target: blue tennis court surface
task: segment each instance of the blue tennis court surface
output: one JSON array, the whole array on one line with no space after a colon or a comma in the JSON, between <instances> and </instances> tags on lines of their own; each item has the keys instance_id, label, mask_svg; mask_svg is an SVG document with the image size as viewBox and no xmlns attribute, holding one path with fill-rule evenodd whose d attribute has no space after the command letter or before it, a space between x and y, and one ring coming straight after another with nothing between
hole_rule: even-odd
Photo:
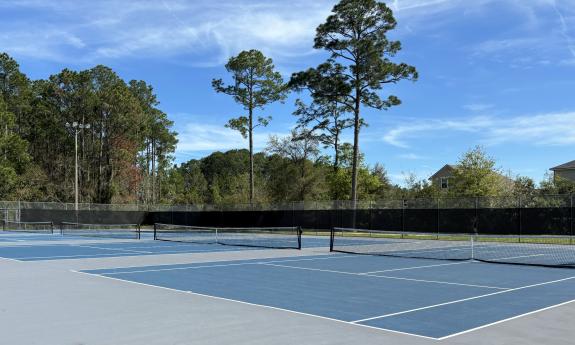
<instances>
[{"instance_id":1,"label":"blue tennis court surface","mask_svg":"<svg viewBox=\"0 0 575 345\"><path fill-rule=\"evenodd\" d=\"M65 237L49 234L28 234L5 232L0 233L0 243L22 242L27 241L60 241L66 239Z\"/></svg>"},{"instance_id":2,"label":"blue tennis court surface","mask_svg":"<svg viewBox=\"0 0 575 345\"><path fill-rule=\"evenodd\" d=\"M95 270L83 272L115 279L215 297L316 316L353 324L431 338L440 339L553 306L575 300L575 270L468 262L449 262L433 260L396 258L358 255L337 254L333 255L220 262Z\"/></svg>"},{"instance_id":3,"label":"blue tennis court surface","mask_svg":"<svg viewBox=\"0 0 575 345\"><path fill-rule=\"evenodd\" d=\"M82 237L51 235L7 235L3 234L0 239L6 242L21 242L25 241L27 245L9 246L0 247L0 257L24 261L60 260L67 259L84 259L106 257L137 256L150 255L173 254L232 251L249 250L260 250L265 248L217 245L218 244L198 244L144 240L126 240L122 242L106 243L90 237ZM328 245L328 238L310 237L302 241L303 247L324 247ZM61 243L49 244L34 244L34 241L61 241L64 240L81 240L85 243L65 244ZM147 234L144 238L151 237Z\"/></svg>"}]
</instances>

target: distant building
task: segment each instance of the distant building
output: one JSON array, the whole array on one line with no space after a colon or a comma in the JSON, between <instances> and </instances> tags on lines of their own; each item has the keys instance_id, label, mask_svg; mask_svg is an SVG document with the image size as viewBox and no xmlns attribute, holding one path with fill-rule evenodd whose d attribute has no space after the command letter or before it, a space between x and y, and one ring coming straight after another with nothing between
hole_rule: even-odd
<instances>
[{"instance_id":1,"label":"distant building","mask_svg":"<svg viewBox=\"0 0 575 345\"><path fill-rule=\"evenodd\" d=\"M429 178L434 186L435 186L439 189L444 190L448 190L450 185L449 181L453 176L453 174L456 169L455 165L447 164L444 166Z\"/></svg>"},{"instance_id":2,"label":"distant building","mask_svg":"<svg viewBox=\"0 0 575 345\"><path fill-rule=\"evenodd\" d=\"M449 190L450 186L454 173L457 168L457 165L446 164L428 179L431 180L433 186L436 186L438 189L446 191ZM513 180L506 176L500 173L496 173L502 180L504 185L510 188L513 184ZM573 172L575 173L575 169Z\"/></svg>"},{"instance_id":3,"label":"distant building","mask_svg":"<svg viewBox=\"0 0 575 345\"><path fill-rule=\"evenodd\" d=\"M568 162L557 166L550 169L554 174L554 178L560 178L568 180L573 181L575 182L575 160Z\"/></svg>"}]
</instances>

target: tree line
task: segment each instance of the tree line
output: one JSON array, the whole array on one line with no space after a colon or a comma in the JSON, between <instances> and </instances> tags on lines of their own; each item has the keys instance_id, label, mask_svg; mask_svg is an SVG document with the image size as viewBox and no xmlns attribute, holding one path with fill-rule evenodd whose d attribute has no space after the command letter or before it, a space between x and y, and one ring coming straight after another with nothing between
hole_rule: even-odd
<instances>
[{"instance_id":1,"label":"tree line","mask_svg":"<svg viewBox=\"0 0 575 345\"><path fill-rule=\"evenodd\" d=\"M176 133L171 130L172 123L158 107L158 102L152 87L143 81L132 80L126 83L111 68L100 66L79 72L66 69L44 80L31 80L19 70L18 63L4 52L0 57L0 116L2 127L0 138L0 199L17 200L70 201L74 194L75 128L65 125L75 123L91 125L78 132L79 183L82 202L105 203L160 202L162 183L172 164L175 146L177 142Z\"/></svg>"},{"instance_id":2,"label":"tree line","mask_svg":"<svg viewBox=\"0 0 575 345\"><path fill-rule=\"evenodd\" d=\"M276 202L300 200L373 200L381 199L450 196L495 196L537 193L573 193L573 183L548 178L538 186L529 178L505 176L482 148L474 148L462 156L451 179L449 190L443 190L429 181L408 175L404 186L392 185L382 165L367 166L360 149L360 131L367 124L362 112L367 108L385 110L401 104L399 97L385 93L387 85L419 79L416 68L405 63L392 61L403 46L386 36L398 25L392 12L384 3L373 0L341 0L322 24L317 27L313 47L324 52L327 58L317 66L295 73L287 80L277 71L271 59L256 49L243 51L229 59L225 67L229 75L212 79L213 91L232 97L241 110L227 122L227 127L240 133L247 141L247 148L213 153L206 157L177 165L173 164L177 135L172 128L173 124L161 110L152 86L141 80L124 81L112 69L101 65L85 71L64 70L44 80L31 80L20 70L17 62L4 52L0 58L0 200L72 201L74 193L74 130L65 123L90 124L78 132L80 202L107 203L214 203ZM272 118L263 111L272 102L284 102L290 92L298 95L293 112L297 125L287 137L270 137L265 150L255 153L253 145L253 132L269 124ZM353 131L353 143L343 142L342 135L347 131Z\"/></svg>"},{"instance_id":3,"label":"tree line","mask_svg":"<svg viewBox=\"0 0 575 345\"><path fill-rule=\"evenodd\" d=\"M512 200L518 197L538 197L561 194L575 194L575 182L559 179L549 175L539 183L528 177L511 175L498 167L497 163L482 147L475 147L462 154L454 166L455 170L449 180L449 188L445 189L428 179L422 179L413 174L406 174L402 185L392 183L384 167L379 164L369 167L360 153L359 184L358 194L359 200L370 201L384 200L493 197ZM353 149L351 144L345 143L340 147L338 167L334 169L334 156L321 155L320 140L303 141L298 139L299 133L295 130L290 136L282 138L271 136L265 150L254 155L254 175L257 188L255 197L257 202L274 203L299 201L351 200L349 187L352 176ZM167 187L163 194L168 204L231 204L246 203L250 200L249 177L249 149L213 153L203 158L186 162L170 170Z\"/></svg>"}]
</instances>

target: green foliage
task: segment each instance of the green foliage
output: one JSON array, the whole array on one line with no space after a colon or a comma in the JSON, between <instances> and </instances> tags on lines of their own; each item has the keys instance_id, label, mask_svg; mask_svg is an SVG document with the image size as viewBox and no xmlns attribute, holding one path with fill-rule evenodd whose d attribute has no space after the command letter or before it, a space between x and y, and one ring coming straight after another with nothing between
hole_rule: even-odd
<instances>
[{"instance_id":1,"label":"green foliage","mask_svg":"<svg viewBox=\"0 0 575 345\"><path fill-rule=\"evenodd\" d=\"M380 164L371 169L362 166L359 171L359 179L360 183L358 191L359 200L376 200L386 198L393 188L389 182L385 169ZM326 178L329 186L329 199L336 200L350 200L350 193L349 186L352 176L352 169L344 168L336 171L332 171L328 173Z\"/></svg>"},{"instance_id":2,"label":"green foliage","mask_svg":"<svg viewBox=\"0 0 575 345\"><path fill-rule=\"evenodd\" d=\"M314 135L325 147L332 147L334 151L333 170L339 169L339 149L342 132L353 126L353 119L349 117L350 108L344 104L345 99L342 95L348 94L350 90L343 74L343 67L328 62L321 65L316 69L310 69L306 71L293 74L289 83L289 87L299 91L308 90L313 100L311 104L307 105L300 99L296 100L296 110L293 115L298 116L298 128L309 129L310 135Z\"/></svg>"},{"instance_id":3,"label":"green foliage","mask_svg":"<svg viewBox=\"0 0 575 345\"><path fill-rule=\"evenodd\" d=\"M528 177L518 176L513 182L513 195L518 196L529 196L533 195L537 192L535 183L532 179Z\"/></svg>"},{"instance_id":4,"label":"green foliage","mask_svg":"<svg viewBox=\"0 0 575 345\"><path fill-rule=\"evenodd\" d=\"M401 104L400 100L395 95L389 95L386 99L382 99L379 94L385 85L394 84L402 80L415 80L419 77L415 68L404 63L397 64L389 60L401 50L401 44L397 41L392 41L387 38L387 33L396 27L396 21L391 10L384 3L373 0L342 0L332 9L332 14L317 29L314 48L327 50L331 56L327 64L331 65L330 70L335 71L338 76L337 80L348 87L338 87L337 90L346 91L337 96L347 108L353 112L354 122L354 150L352 167L351 196L352 201L357 199L357 181L359 166L359 139L360 127L365 123L361 115L361 106L383 110Z\"/></svg>"},{"instance_id":5,"label":"green foliage","mask_svg":"<svg viewBox=\"0 0 575 345\"><path fill-rule=\"evenodd\" d=\"M2 96L0 94L0 198L8 199L15 191L19 181L19 176L24 173L30 158L27 152L28 143L21 138L14 132L15 124L15 118L13 114L9 112Z\"/></svg>"},{"instance_id":6,"label":"green foliage","mask_svg":"<svg viewBox=\"0 0 575 345\"><path fill-rule=\"evenodd\" d=\"M18 69L17 63L5 54L0 54L0 92L2 99L3 144L7 163L2 165L14 170L18 179L10 184L15 192L5 198L27 200L73 201L74 193L74 129L65 127L66 123L78 122L91 125L90 129L81 129L78 133L80 202L159 202L162 198L163 187L168 175L176 142L176 134L170 130L172 123L157 107L158 103L151 87L142 81L124 82L111 68L99 66L83 71L63 70L45 80L30 81ZM5 178L12 181L12 175L4 171Z\"/></svg>"},{"instance_id":7,"label":"green foliage","mask_svg":"<svg viewBox=\"0 0 575 345\"><path fill-rule=\"evenodd\" d=\"M453 176L450 180L450 187L449 191L451 195L460 197L495 196L505 194L510 188L507 187L513 182L503 176L500 171L496 168L496 163L494 159L488 156L483 147L477 146L464 154L460 159L456 166Z\"/></svg>"},{"instance_id":8,"label":"green foliage","mask_svg":"<svg viewBox=\"0 0 575 345\"><path fill-rule=\"evenodd\" d=\"M259 116L254 120L254 109L263 109L266 105L278 101L283 101L287 95L287 90L280 73L276 71L272 60L266 57L258 50L241 51L238 56L230 58L225 67L228 72L232 74L233 84L225 85L222 79L214 79L211 84L216 91L229 95L249 113L245 115L230 119L226 127L236 130L245 138L249 138L250 168L249 172L250 190L250 200L253 201L255 197L254 185L253 150L253 130L259 126L267 126L271 120L271 116Z\"/></svg>"},{"instance_id":9,"label":"green foliage","mask_svg":"<svg viewBox=\"0 0 575 345\"><path fill-rule=\"evenodd\" d=\"M338 148L340 160L339 164L339 168L351 169L353 165L353 161L354 153L353 145L349 143L343 143ZM360 167L364 166L365 157L363 153L360 152L358 156L358 163Z\"/></svg>"},{"instance_id":10,"label":"green foliage","mask_svg":"<svg viewBox=\"0 0 575 345\"><path fill-rule=\"evenodd\" d=\"M437 187L432 185L430 181L426 179L419 179L415 174L411 173L405 177L405 183L406 187L401 191L401 199L411 199L424 198L428 199L435 198L440 196L440 192Z\"/></svg>"},{"instance_id":11,"label":"green foliage","mask_svg":"<svg viewBox=\"0 0 575 345\"><path fill-rule=\"evenodd\" d=\"M314 164L319 156L319 143L316 137L306 130L292 130L291 135L287 137L282 138L275 136L271 136L268 143L267 152L282 159L273 160L274 164L272 168L274 173L269 180L268 187L275 191L270 197L274 200L288 201L293 200L316 200L322 193L323 176L320 172L322 169Z\"/></svg>"},{"instance_id":12,"label":"green foliage","mask_svg":"<svg viewBox=\"0 0 575 345\"><path fill-rule=\"evenodd\" d=\"M0 53L0 95L4 100L7 111L13 114L15 118L15 123L16 127L20 127L26 124L31 125L26 116L26 115L30 110L30 102L32 98L32 94L29 79L20 71L18 63L7 54L5 53Z\"/></svg>"},{"instance_id":13,"label":"green foliage","mask_svg":"<svg viewBox=\"0 0 575 345\"><path fill-rule=\"evenodd\" d=\"M547 174L545 178L540 185L541 194L546 195L572 194L575 194L575 182L560 177L554 176Z\"/></svg>"}]
</instances>

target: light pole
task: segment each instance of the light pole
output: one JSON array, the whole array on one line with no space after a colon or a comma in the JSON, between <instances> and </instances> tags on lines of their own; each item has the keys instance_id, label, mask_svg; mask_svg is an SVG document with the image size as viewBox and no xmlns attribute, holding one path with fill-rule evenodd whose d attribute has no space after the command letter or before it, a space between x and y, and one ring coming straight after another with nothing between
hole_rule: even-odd
<instances>
[{"instance_id":1,"label":"light pole","mask_svg":"<svg viewBox=\"0 0 575 345\"><path fill-rule=\"evenodd\" d=\"M66 127L74 130L75 140L75 210L78 211L79 195L79 190L78 186L79 182L78 171L78 132L83 129L89 129L91 124L82 124L84 123L79 124L79 123L75 121L72 123L66 123Z\"/></svg>"}]
</instances>

